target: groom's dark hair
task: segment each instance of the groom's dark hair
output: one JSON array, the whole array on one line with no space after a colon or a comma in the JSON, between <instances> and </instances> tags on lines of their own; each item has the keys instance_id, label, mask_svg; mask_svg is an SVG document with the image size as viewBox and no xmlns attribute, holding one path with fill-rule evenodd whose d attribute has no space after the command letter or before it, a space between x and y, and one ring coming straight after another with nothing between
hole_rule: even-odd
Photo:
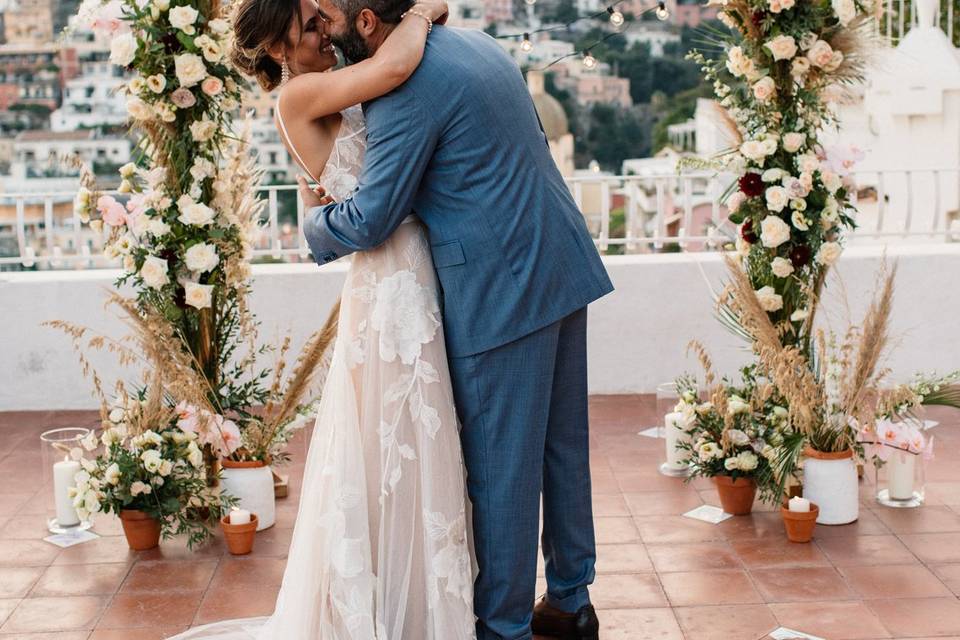
<instances>
[{"instance_id":1,"label":"groom's dark hair","mask_svg":"<svg viewBox=\"0 0 960 640\"><path fill-rule=\"evenodd\" d=\"M408 10L413 4L413 0L332 0L333 4L343 12L348 22L352 24L363 9L369 9L383 22L387 24L396 24L400 22L402 14Z\"/></svg>"}]
</instances>

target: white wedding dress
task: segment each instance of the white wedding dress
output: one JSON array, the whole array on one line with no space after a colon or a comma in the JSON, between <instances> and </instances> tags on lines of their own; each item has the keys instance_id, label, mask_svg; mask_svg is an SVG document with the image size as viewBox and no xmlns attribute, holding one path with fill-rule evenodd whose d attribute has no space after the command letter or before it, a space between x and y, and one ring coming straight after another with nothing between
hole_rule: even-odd
<instances>
[{"instance_id":1,"label":"white wedding dress","mask_svg":"<svg viewBox=\"0 0 960 640\"><path fill-rule=\"evenodd\" d=\"M465 478L438 303L438 290L424 227L412 216L378 249L355 254L343 289L338 334L306 461L298 514L282 584L273 616L219 622L191 629L169 640L455 640L476 638L472 605L473 569L467 534ZM365 147L365 129L360 107L345 110L338 139L319 181L337 201L350 196L357 182Z\"/></svg>"}]
</instances>

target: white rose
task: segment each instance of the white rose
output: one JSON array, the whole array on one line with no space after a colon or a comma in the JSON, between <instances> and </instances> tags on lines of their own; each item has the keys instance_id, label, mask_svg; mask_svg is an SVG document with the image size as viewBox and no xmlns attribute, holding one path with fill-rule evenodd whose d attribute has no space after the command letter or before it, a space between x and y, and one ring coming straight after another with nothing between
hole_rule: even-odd
<instances>
[{"instance_id":1,"label":"white rose","mask_svg":"<svg viewBox=\"0 0 960 640\"><path fill-rule=\"evenodd\" d=\"M845 27L849 25L852 20L856 17L857 12L854 0L832 0L832 5L833 9L836 14L839 21Z\"/></svg>"},{"instance_id":2,"label":"white rose","mask_svg":"<svg viewBox=\"0 0 960 640\"><path fill-rule=\"evenodd\" d=\"M225 20L218 18L212 20L208 23L208 27L212 33L218 36L222 36L227 35L230 31L230 24Z\"/></svg>"},{"instance_id":3,"label":"white rose","mask_svg":"<svg viewBox=\"0 0 960 640\"><path fill-rule=\"evenodd\" d=\"M110 62L118 66L127 67L133 62L136 55L138 44L132 33L126 33L113 38L110 47Z\"/></svg>"},{"instance_id":4,"label":"white rose","mask_svg":"<svg viewBox=\"0 0 960 640\"><path fill-rule=\"evenodd\" d=\"M186 225L203 226L209 225L216 218L216 213L209 207L201 203L191 202L185 207L181 206L178 220Z\"/></svg>"},{"instance_id":5,"label":"white rose","mask_svg":"<svg viewBox=\"0 0 960 640\"><path fill-rule=\"evenodd\" d=\"M739 469L739 459L736 457L732 457L724 460L724 468L731 471Z\"/></svg>"},{"instance_id":6,"label":"white rose","mask_svg":"<svg viewBox=\"0 0 960 640\"><path fill-rule=\"evenodd\" d=\"M182 31L188 35L193 35L196 31L194 24L198 18L199 12L191 6L177 6L169 10L169 19L171 26Z\"/></svg>"},{"instance_id":7,"label":"white rose","mask_svg":"<svg viewBox=\"0 0 960 640\"><path fill-rule=\"evenodd\" d=\"M158 289L169 283L168 268L167 260L154 256L148 256L145 260L140 270L140 276L146 285L151 288Z\"/></svg>"},{"instance_id":8,"label":"white rose","mask_svg":"<svg viewBox=\"0 0 960 640\"><path fill-rule=\"evenodd\" d=\"M698 449L698 455L701 460L706 462L719 457L722 455L722 451L717 444L710 442L701 445Z\"/></svg>"},{"instance_id":9,"label":"white rose","mask_svg":"<svg viewBox=\"0 0 960 640\"><path fill-rule=\"evenodd\" d=\"M801 148L807 138L803 133L791 132L784 135L782 141L783 149L789 153L795 153Z\"/></svg>"},{"instance_id":10,"label":"white rose","mask_svg":"<svg viewBox=\"0 0 960 640\"><path fill-rule=\"evenodd\" d=\"M812 65L821 68L829 65L833 57L833 50L829 43L823 40L817 40L810 48L806 56Z\"/></svg>"},{"instance_id":11,"label":"white rose","mask_svg":"<svg viewBox=\"0 0 960 640\"><path fill-rule=\"evenodd\" d=\"M195 121L190 126L191 137L197 142L202 142L210 140L216 132L216 123L212 121L204 119L204 120Z\"/></svg>"},{"instance_id":12,"label":"white rose","mask_svg":"<svg viewBox=\"0 0 960 640\"><path fill-rule=\"evenodd\" d=\"M198 309L209 308L212 304L212 299L213 285L205 285L189 282L185 284L185 303Z\"/></svg>"},{"instance_id":13,"label":"white rose","mask_svg":"<svg viewBox=\"0 0 960 640\"><path fill-rule=\"evenodd\" d=\"M737 456L739 469L743 471L751 471L757 468L758 462L757 456L752 451L743 451Z\"/></svg>"},{"instance_id":14,"label":"white rose","mask_svg":"<svg viewBox=\"0 0 960 640\"><path fill-rule=\"evenodd\" d=\"M731 395L727 403L727 412L731 415L736 415L742 413L748 413L750 410L750 405L740 397L735 395Z\"/></svg>"},{"instance_id":15,"label":"white rose","mask_svg":"<svg viewBox=\"0 0 960 640\"><path fill-rule=\"evenodd\" d=\"M773 274L780 278L785 278L789 276L794 272L794 268L790 260L781 257L777 257L772 260L771 267Z\"/></svg>"},{"instance_id":16,"label":"white rose","mask_svg":"<svg viewBox=\"0 0 960 640\"><path fill-rule=\"evenodd\" d=\"M810 222L804 215L801 211L794 211L792 214L791 219L793 226L800 231L805 231L809 230L809 226Z\"/></svg>"},{"instance_id":17,"label":"white rose","mask_svg":"<svg viewBox=\"0 0 960 640\"><path fill-rule=\"evenodd\" d=\"M759 102L764 103L769 102L776 93L776 85L773 79L768 76L767 75L752 85L752 89L754 96Z\"/></svg>"},{"instance_id":18,"label":"white rose","mask_svg":"<svg viewBox=\"0 0 960 640\"><path fill-rule=\"evenodd\" d=\"M775 248L788 241L790 237L790 227L782 219L774 215L765 217L761 224L761 243L768 248Z\"/></svg>"},{"instance_id":19,"label":"white rose","mask_svg":"<svg viewBox=\"0 0 960 640\"><path fill-rule=\"evenodd\" d=\"M150 233L156 238L161 238L170 232L170 228L161 218L154 218L148 223L147 230Z\"/></svg>"},{"instance_id":20,"label":"white rose","mask_svg":"<svg viewBox=\"0 0 960 640\"><path fill-rule=\"evenodd\" d=\"M782 295L776 294L772 286L765 286L755 291L758 300L762 308L768 312L774 312L782 309L783 305Z\"/></svg>"},{"instance_id":21,"label":"white rose","mask_svg":"<svg viewBox=\"0 0 960 640\"><path fill-rule=\"evenodd\" d=\"M175 74L181 86L187 88L194 86L205 78L207 74L205 63L201 57L192 53L185 53L174 57L175 66Z\"/></svg>"},{"instance_id":22,"label":"white rose","mask_svg":"<svg viewBox=\"0 0 960 640\"><path fill-rule=\"evenodd\" d=\"M206 272L211 271L216 267L219 262L219 257L214 245L206 243L200 243L192 246L185 252L184 259L187 268L195 272Z\"/></svg>"},{"instance_id":23,"label":"white rose","mask_svg":"<svg viewBox=\"0 0 960 640\"><path fill-rule=\"evenodd\" d=\"M820 163L819 159L813 153L808 153L796 157L798 169L803 172L807 173L811 173L819 169Z\"/></svg>"},{"instance_id":24,"label":"white rose","mask_svg":"<svg viewBox=\"0 0 960 640\"><path fill-rule=\"evenodd\" d=\"M740 147L740 153L747 158L755 162L762 163L765 158L769 155L767 145L762 141L750 140L743 143Z\"/></svg>"},{"instance_id":25,"label":"white rose","mask_svg":"<svg viewBox=\"0 0 960 640\"><path fill-rule=\"evenodd\" d=\"M782 184L790 198L805 198L809 193L810 189L800 180L791 176L786 176L783 180Z\"/></svg>"},{"instance_id":26,"label":"white rose","mask_svg":"<svg viewBox=\"0 0 960 640\"><path fill-rule=\"evenodd\" d=\"M782 169L775 168L771 168L763 172L761 176L762 181L766 183L771 183L780 181L784 177L785 173Z\"/></svg>"},{"instance_id":27,"label":"white rose","mask_svg":"<svg viewBox=\"0 0 960 640\"><path fill-rule=\"evenodd\" d=\"M767 208L772 211L779 212L783 210L787 205L789 201L789 196L787 190L781 186L773 186L766 189L765 194Z\"/></svg>"},{"instance_id":28,"label":"white rose","mask_svg":"<svg viewBox=\"0 0 960 640\"><path fill-rule=\"evenodd\" d=\"M817 262L826 266L830 266L836 263L842 252L842 247L836 242L826 242L821 245L816 257Z\"/></svg>"},{"instance_id":29,"label":"white rose","mask_svg":"<svg viewBox=\"0 0 960 640\"><path fill-rule=\"evenodd\" d=\"M835 194L842 186L842 180L838 174L830 171L821 171L821 180L824 186L831 194Z\"/></svg>"},{"instance_id":30,"label":"white rose","mask_svg":"<svg viewBox=\"0 0 960 640\"><path fill-rule=\"evenodd\" d=\"M143 121L148 120L153 118L154 112L151 106L139 98L135 97L130 97L127 101L126 107L129 114L136 120Z\"/></svg>"},{"instance_id":31,"label":"white rose","mask_svg":"<svg viewBox=\"0 0 960 640\"><path fill-rule=\"evenodd\" d=\"M766 42L764 45L771 53L775 61L786 60L790 60L796 55L798 48L795 40L792 36L784 35L780 35Z\"/></svg>"}]
</instances>

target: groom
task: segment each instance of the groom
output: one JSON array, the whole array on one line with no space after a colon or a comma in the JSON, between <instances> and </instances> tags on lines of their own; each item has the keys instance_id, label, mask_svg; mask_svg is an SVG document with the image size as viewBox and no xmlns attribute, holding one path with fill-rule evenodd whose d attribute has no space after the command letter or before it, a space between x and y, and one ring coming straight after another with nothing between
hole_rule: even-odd
<instances>
[{"instance_id":1,"label":"groom","mask_svg":"<svg viewBox=\"0 0 960 640\"><path fill-rule=\"evenodd\" d=\"M323 206L310 190L300 189L309 209L303 232L319 265L382 244L410 212L415 212L429 230L433 260L442 294L444 329L461 431L479 570L474 597L478 639L528 640L535 633L573 639L597 639L599 626L587 591L594 578L595 553L588 448L586 305L613 290L584 222L554 162L518 65L488 36L481 32L434 26L418 71L398 90L364 105L368 142L361 184L350 200ZM319 11L330 37L353 62L373 54L409 7L409 0L319 0ZM549 591L534 608L541 493L544 516L542 542Z\"/></svg>"}]
</instances>

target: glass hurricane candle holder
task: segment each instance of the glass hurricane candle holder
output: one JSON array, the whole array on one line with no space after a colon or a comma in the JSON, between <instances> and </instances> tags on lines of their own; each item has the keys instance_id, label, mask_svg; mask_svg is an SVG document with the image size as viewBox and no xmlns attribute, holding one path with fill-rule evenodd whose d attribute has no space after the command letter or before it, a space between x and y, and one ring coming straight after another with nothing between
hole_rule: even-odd
<instances>
[{"instance_id":1,"label":"glass hurricane candle holder","mask_svg":"<svg viewBox=\"0 0 960 640\"><path fill-rule=\"evenodd\" d=\"M877 495L877 501L884 506L896 508L915 508L921 506L924 501L925 488L924 459L921 454L899 450L894 450L887 460L881 464L875 464Z\"/></svg>"},{"instance_id":2,"label":"glass hurricane candle holder","mask_svg":"<svg viewBox=\"0 0 960 640\"><path fill-rule=\"evenodd\" d=\"M93 522L81 520L73 506L73 500L69 494L69 489L75 486L75 476L82 469L80 464L71 454L72 449L81 449L81 440L91 432L86 428L60 428L47 431L41 434L41 458L43 485L40 495L44 501L44 511L49 531L57 534L89 529Z\"/></svg>"}]
</instances>

